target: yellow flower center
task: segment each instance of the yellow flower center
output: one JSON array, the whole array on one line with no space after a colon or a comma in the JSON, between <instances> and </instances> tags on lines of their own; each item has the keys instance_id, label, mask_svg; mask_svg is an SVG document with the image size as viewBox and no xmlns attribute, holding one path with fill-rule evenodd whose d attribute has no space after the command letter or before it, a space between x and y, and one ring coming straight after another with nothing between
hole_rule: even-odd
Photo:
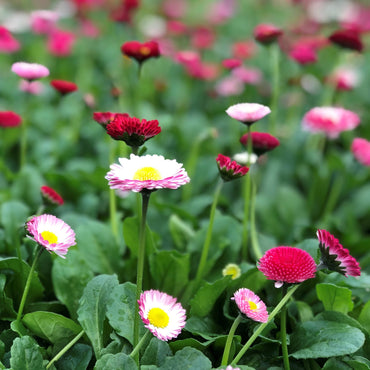
<instances>
[{"instance_id":1,"label":"yellow flower center","mask_svg":"<svg viewBox=\"0 0 370 370\"><path fill-rule=\"evenodd\" d=\"M145 56L149 55L151 51L149 47L143 46L140 49L140 53Z\"/></svg>"},{"instance_id":2,"label":"yellow flower center","mask_svg":"<svg viewBox=\"0 0 370 370\"><path fill-rule=\"evenodd\" d=\"M160 308L153 308L149 311L148 316L149 323L156 327L160 328L164 328L168 325L169 321L169 317L167 313L163 310Z\"/></svg>"},{"instance_id":3,"label":"yellow flower center","mask_svg":"<svg viewBox=\"0 0 370 370\"><path fill-rule=\"evenodd\" d=\"M142 181L151 180L160 180L161 178L160 172L156 169L152 167L143 167L135 172L133 179L136 180Z\"/></svg>"},{"instance_id":4,"label":"yellow flower center","mask_svg":"<svg viewBox=\"0 0 370 370\"><path fill-rule=\"evenodd\" d=\"M249 302L248 300L249 306L249 308L252 310L256 310L257 308L257 307L256 303L250 300Z\"/></svg>"},{"instance_id":5,"label":"yellow flower center","mask_svg":"<svg viewBox=\"0 0 370 370\"><path fill-rule=\"evenodd\" d=\"M57 243L58 239L56 235L53 233L49 231L43 231L41 234L42 238L47 241L50 243L48 244L53 244Z\"/></svg>"}]
</instances>

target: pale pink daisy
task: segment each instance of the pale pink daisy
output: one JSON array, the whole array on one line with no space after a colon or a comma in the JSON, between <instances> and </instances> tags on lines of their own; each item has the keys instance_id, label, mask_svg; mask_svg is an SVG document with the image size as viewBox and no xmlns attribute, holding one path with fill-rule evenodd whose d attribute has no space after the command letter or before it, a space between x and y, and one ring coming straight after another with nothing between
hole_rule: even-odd
<instances>
[{"instance_id":1,"label":"pale pink daisy","mask_svg":"<svg viewBox=\"0 0 370 370\"><path fill-rule=\"evenodd\" d=\"M342 131L352 130L358 126L360 122L359 116L353 112L340 107L335 107L328 106L324 107L316 107L308 111L304 116L302 121L302 125L305 130L315 133L316 132L321 132L331 139L337 138Z\"/></svg>"},{"instance_id":2,"label":"pale pink daisy","mask_svg":"<svg viewBox=\"0 0 370 370\"><path fill-rule=\"evenodd\" d=\"M249 318L255 321L262 322L264 323L268 321L268 313L266 307L264 303L255 293L250 290L246 288L242 288L236 291L231 299L235 301L240 311L244 314Z\"/></svg>"},{"instance_id":3,"label":"pale pink daisy","mask_svg":"<svg viewBox=\"0 0 370 370\"><path fill-rule=\"evenodd\" d=\"M164 188L175 189L189 182L190 180L184 168L182 168L182 164L174 160L165 159L162 155L152 155L138 156L131 154L129 159L125 158L118 158L120 164L112 164L106 178L109 182L110 189L129 190L135 192L139 192L145 189L152 190Z\"/></svg>"},{"instance_id":4,"label":"pale pink daisy","mask_svg":"<svg viewBox=\"0 0 370 370\"><path fill-rule=\"evenodd\" d=\"M226 112L230 117L235 119L245 124L249 125L261 119L271 112L270 108L266 106L256 103L240 103L235 105L230 106L226 111Z\"/></svg>"},{"instance_id":5,"label":"pale pink daisy","mask_svg":"<svg viewBox=\"0 0 370 370\"><path fill-rule=\"evenodd\" d=\"M20 77L30 81L33 80L48 76L49 72L48 68L43 65L35 63L19 62L17 62L12 65L11 70L13 72L19 76Z\"/></svg>"},{"instance_id":6,"label":"pale pink daisy","mask_svg":"<svg viewBox=\"0 0 370 370\"><path fill-rule=\"evenodd\" d=\"M76 244L75 239L75 234L71 227L63 221L53 215L44 214L42 215L33 217L30 221L28 221L26 226L29 233L28 237L43 247L50 252L53 252L63 258L65 258L68 248Z\"/></svg>"},{"instance_id":7,"label":"pale pink daisy","mask_svg":"<svg viewBox=\"0 0 370 370\"><path fill-rule=\"evenodd\" d=\"M178 301L173 297L157 290L151 290L141 293L139 303L139 313L146 328L150 330L157 338L163 341L167 341L177 337L186 323L186 311Z\"/></svg>"},{"instance_id":8,"label":"pale pink daisy","mask_svg":"<svg viewBox=\"0 0 370 370\"><path fill-rule=\"evenodd\" d=\"M367 140L363 138L355 138L352 143L351 148L351 150L356 160L365 166L370 166L370 141Z\"/></svg>"}]
</instances>

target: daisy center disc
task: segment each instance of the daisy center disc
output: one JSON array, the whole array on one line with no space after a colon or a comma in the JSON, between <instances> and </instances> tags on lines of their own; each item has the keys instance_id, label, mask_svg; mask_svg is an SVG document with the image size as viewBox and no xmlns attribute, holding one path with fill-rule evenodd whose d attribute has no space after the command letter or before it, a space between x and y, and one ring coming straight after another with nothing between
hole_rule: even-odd
<instances>
[{"instance_id":1,"label":"daisy center disc","mask_svg":"<svg viewBox=\"0 0 370 370\"><path fill-rule=\"evenodd\" d=\"M140 48L140 53L145 56L149 55L151 51L149 47L143 46L141 47Z\"/></svg>"},{"instance_id":2,"label":"daisy center disc","mask_svg":"<svg viewBox=\"0 0 370 370\"><path fill-rule=\"evenodd\" d=\"M252 301L248 301L249 305L249 308L252 310L256 310L257 308L257 307L256 303Z\"/></svg>"},{"instance_id":3,"label":"daisy center disc","mask_svg":"<svg viewBox=\"0 0 370 370\"><path fill-rule=\"evenodd\" d=\"M43 231L41 234L42 238L47 241L50 243L48 244L53 244L57 243L58 239L56 235L53 233L49 231Z\"/></svg>"},{"instance_id":4,"label":"daisy center disc","mask_svg":"<svg viewBox=\"0 0 370 370\"><path fill-rule=\"evenodd\" d=\"M133 180L145 181L148 180L161 180L161 176L159 171L156 169L152 167L144 167L136 171L133 177Z\"/></svg>"},{"instance_id":5,"label":"daisy center disc","mask_svg":"<svg viewBox=\"0 0 370 370\"><path fill-rule=\"evenodd\" d=\"M164 328L168 325L169 321L169 317L167 313L163 310L160 308L153 308L149 311L148 316L149 323L156 327L160 328Z\"/></svg>"}]
</instances>

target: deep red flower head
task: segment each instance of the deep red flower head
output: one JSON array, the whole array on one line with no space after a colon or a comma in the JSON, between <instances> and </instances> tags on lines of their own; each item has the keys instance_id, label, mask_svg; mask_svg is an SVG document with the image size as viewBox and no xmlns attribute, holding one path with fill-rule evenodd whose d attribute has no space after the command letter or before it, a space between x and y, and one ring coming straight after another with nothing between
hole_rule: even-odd
<instances>
[{"instance_id":1,"label":"deep red flower head","mask_svg":"<svg viewBox=\"0 0 370 370\"><path fill-rule=\"evenodd\" d=\"M41 186L40 190L43 197L46 201L54 205L63 205L64 201L61 195L56 192L53 188L46 186Z\"/></svg>"},{"instance_id":2,"label":"deep red flower head","mask_svg":"<svg viewBox=\"0 0 370 370\"><path fill-rule=\"evenodd\" d=\"M242 62L240 59L230 58L232 59L224 59L222 62L222 66L227 69L233 69L238 67L241 66Z\"/></svg>"},{"instance_id":3,"label":"deep red flower head","mask_svg":"<svg viewBox=\"0 0 370 370\"><path fill-rule=\"evenodd\" d=\"M314 260L309 253L301 249L288 246L280 246L268 250L260 260L257 267L265 275L267 279L276 281L275 287L280 287L284 283L300 283L308 279L315 277L316 265Z\"/></svg>"},{"instance_id":4,"label":"deep red flower head","mask_svg":"<svg viewBox=\"0 0 370 370\"><path fill-rule=\"evenodd\" d=\"M342 29L344 30L340 30L336 31L329 36L329 40L333 43L343 48L345 48L355 50L361 52L363 49L363 44L359 36L359 34L356 30L350 29Z\"/></svg>"},{"instance_id":5,"label":"deep red flower head","mask_svg":"<svg viewBox=\"0 0 370 370\"><path fill-rule=\"evenodd\" d=\"M20 48L20 44L12 35L6 27L0 26L0 52L7 53L12 53L18 51Z\"/></svg>"},{"instance_id":6,"label":"deep red flower head","mask_svg":"<svg viewBox=\"0 0 370 370\"><path fill-rule=\"evenodd\" d=\"M310 46L305 44L301 44L297 43L297 44L293 46L289 53L290 58L294 60L298 63L303 65L308 64L315 63L317 60L317 52L314 48Z\"/></svg>"},{"instance_id":7,"label":"deep red flower head","mask_svg":"<svg viewBox=\"0 0 370 370\"><path fill-rule=\"evenodd\" d=\"M274 25L270 24L258 24L254 29L253 33L255 40L263 44L267 45L272 43L276 41L283 33L282 29L279 28Z\"/></svg>"},{"instance_id":8,"label":"deep red flower head","mask_svg":"<svg viewBox=\"0 0 370 370\"><path fill-rule=\"evenodd\" d=\"M191 38L191 42L192 46L196 49L207 49L212 47L214 43L215 39L215 35L213 31L210 29L206 27L200 27L196 28Z\"/></svg>"},{"instance_id":9,"label":"deep red flower head","mask_svg":"<svg viewBox=\"0 0 370 370\"><path fill-rule=\"evenodd\" d=\"M93 118L94 120L105 128L114 118L116 114L117 113L107 112L94 112L93 114ZM127 113L126 115L128 116Z\"/></svg>"},{"instance_id":10,"label":"deep red flower head","mask_svg":"<svg viewBox=\"0 0 370 370\"><path fill-rule=\"evenodd\" d=\"M22 121L22 119L19 115L12 111L1 111L0 114L0 127L5 127L3 128L10 127L16 127L20 125Z\"/></svg>"},{"instance_id":11,"label":"deep red flower head","mask_svg":"<svg viewBox=\"0 0 370 370\"><path fill-rule=\"evenodd\" d=\"M275 137L269 134L270 133L256 132L252 132L251 135L252 144L253 152L259 156L267 152L272 150L278 146L280 145L280 141ZM247 146L248 140L248 132L241 137L240 141L243 145Z\"/></svg>"},{"instance_id":12,"label":"deep red flower head","mask_svg":"<svg viewBox=\"0 0 370 370\"><path fill-rule=\"evenodd\" d=\"M124 141L128 145L134 147L138 147L144 144L145 141L155 136L161 132L161 129L157 120L152 120L148 121L145 119L141 120L135 117L131 117L126 114L116 114L114 119L106 126L107 132L112 138L116 140L120 140Z\"/></svg>"},{"instance_id":13,"label":"deep red flower head","mask_svg":"<svg viewBox=\"0 0 370 370\"><path fill-rule=\"evenodd\" d=\"M60 94L65 95L72 92L76 91L78 88L76 84L72 82L64 80L52 80L50 83L51 86L60 93Z\"/></svg>"},{"instance_id":14,"label":"deep red flower head","mask_svg":"<svg viewBox=\"0 0 370 370\"><path fill-rule=\"evenodd\" d=\"M232 46L232 53L234 58L241 59L245 59L249 58L255 54L256 50L256 44L251 40L247 40L249 41L245 41L235 42Z\"/></svg>"},{"instance_id":15,"label":"deep red flower head","mask_svg":"<svg viewBox=\"0 0 370 370\"><path fill-rule=\"evenodd\" d=\"M218 155L216 159L219 170L221 176L224 181L230 181L241 177L247 174L249 170L249 168L248 167L239 165L236 161L232 161L229 157L219 154Z\"/></svg>"},{"instance_id":16,"label":"deep red flower head","mask_svg":"<svg viewBox=\"0 0 370 370\"><path fill-rule=\"evenodd\" d=\"M127 23L131 22L133 15L134 11L138 8L140 4L140 0L121 0L121 4L116 8L112 10L110 14L110 18L115 21L118 22L127 22Z\"/></svg>"},{"instance_id":17,"label":"deep red flower head","mask_svg":"<svg viewBox=\"0 0 370 370\"><path fill-rule=\"evenodd\" d=\"M320 265L324 268L326 268L332 271L336 271L346 276L361 276L361 269L356 259L350 255L348 250L344 248L339 242L340 241L327 231L325 230L317 230L317 236L320 243L319 247L321 254L321 261Z\"/></svg>"},{"instance_id":18,"label":"deep red flower head","mask_svg":"<svg viewBox=\"0 0 370 370\"><path fill-rule=\"evenodd\" d=\"M124 43L121 47L121 52L125 55L134 59L138 62L141 63L146 60L153 57L160 57L159 44L155 41L150 41L143 43L136 41L130 41Z\"/></svg>"},{"instance_id":19,"label":"deep red flower head","mask_svg":"<svg viewBox=\"0 0 370 370\"><path fill-rule=\"evenodd\" d=\"M62 57L70 55L72 51L73 46L76 40L76 35L72 32L58 29L54 29L49 35L47 43L47 48L49 52L53 55L58 57Z\"/></svg>"},{"instance_id":20,"label":"deep red flower head","mask_svg":"<svg viewBox=\"0 0 370 370\"><path fill-rule=\"evenodd\" d=\"M370 141L367 140L363 138L354 138L354 139L351 146L351 150L353 154L357 161L358 161L365 166L370 166Z\"/></svg>"}]
</instances>

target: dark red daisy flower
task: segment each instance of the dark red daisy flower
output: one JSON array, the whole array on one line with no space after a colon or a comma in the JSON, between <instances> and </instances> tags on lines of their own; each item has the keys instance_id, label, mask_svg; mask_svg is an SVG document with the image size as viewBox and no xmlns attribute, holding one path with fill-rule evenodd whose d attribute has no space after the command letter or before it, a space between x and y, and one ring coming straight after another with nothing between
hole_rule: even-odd
<instances>
[{"instance_id":1,"label":"dark red daisy flower","mask_svg":"<svg viewBox=\"0 0 370 370\"><path fill-rule=\"evenodd\" d=\"M230 181L241 177L247 174L249 170L249 168L248 167L239 165L236 161L232 161L229 157L219 154L218 155L216 159L219 170L221 176L224 181Z\"/></svg>"},{"instance_id":2,"label":"dark red daisy flower","mask_svg":"<svg viewBox=\"0 0 370 370\"><path fill-rule=\"evenodd\" d=\"M140 119L135 117L131 117L126 114L116 114L114 119L106 126L107 132L112 138L116 140L120 140L124 141L128 145L134 147L138 147L144 144L145 141L155 136L161 132L161 129L157 120L152 120L148 121L145 119L140 120Z\"/></svg>"},{"instance_id":3,"label":"dark red daisy flower","mask_svg":"<svg viewBox=\"0 0 370 370\"><path fill-rule=\"evenodd\" d=\"M262 44L268 45L276 41L283 33L282 29L279 28L274 25L270 24L258 24L254 29L253 33L255 40Z\"/></svg>"},{"instance_id":4,"label":"dark red daisy flower","mask_svg":"<svg viewBox=\"0 0 370 370\"><path fill-rule=\"evenodd\" d=\"M285 283L300 283L308 279L315 277L316 265L314 260L309 253L301 249L288 246L278 246L267 251L259 261L257 268L265 275L267 279L276 281L275 287L281 287Z\"/></svg>"},{"instance_id":5,"label":"dark red daisy flower","mask_svg":"<svg viewBox=\"0 0 370 370\"><path fill-rule=\"evenodd\" d=\"M1 111L0 114L0 127L5 127L3 128L10 127L16 127L20 125L22 121L22 119L19 115L12 111Z\"/></svg>"},{"instance_id":6,"label":"dark red daisy flower","mask_svg":"<svg viewBox=\"0 0 370 370\"><path fill-rule=\"evenodd\" d=\"M138 41L130 41L124 43L121 47L121 52L125 55L136 60L137 62L141 63L146 60L153 57L160 57L159 44L155 41L150 41L142 43Z\"/></svg>"},{"instance_id":7,"label":"dark red daisy flower","mask_svg":"<svg viewBox=\"0 0 370 370\"><path fill-rule=\"evenodd\" d=\"M346 276L361 276L361 269L356 259L350 255L348 250L344 248L339 242L340 241L327 231L325 230L317 230L317 236L320 243L319 245L321 256L320 267L328 269L332 271L336 271Z\"/></svg>"},{"instance_id":8,"label":"dark red daisy flower","mask_svg":"<svg viewBox=\"0 0 370 370\"><path fill-rule=\"evenodd\" d=\"M64 201L61 195L59 194L52 188L44 185L45 186L41 186L40 190L43 197L46 201L54 205L63 205Z\"/></svg>"},{"instance_id":9,"label":"dark red daisy flower","mask_svg":"<svg viewBox=\"0 0 370 370\"><path fill-rule=\"evenodd\" d=\"M94 112L93 115L93 119L98 123L105 128L114 118L116 114L117 113L107 112ZM128 117L128 113L123 115L127 115Z\"/></svg>"},{"instance_id":10,"label":"dark red daisy flower","mask_svg":"<svg viewBox=\"0 0 370 370\"><path fill-rule=\"evenodd\" d=\"M329 36L329 40L333 43L343 48L345 48L355 50L361 52L363 49L363 44L359 36L359 34L356 30L350 29L341 29L343 30L338 30L333 33Z\"/></svg>"},{"instance_id":11,"label":"dark red daisy flower","mask_svg":"<svg viewBox=\"0 0 370 370\"><path fill-rule=\"evenodd\" d=\"M259 156L267 152L272 150L278 146L280 145L280 141L276 138L268 133L258 132L252 132L251 135L252 144L252 148L253 152ZM247 146L248 140L248 132L241 137L240 141L243 145Z\"/></svg>"},{"instance_id":12,"label":"dark red daisy flower","mask_svg":"<svg viewBox=\"0 0 370 370\"><path fill-rule=\"evenodd\" d=\"M232 58L228 59L224 59L222 62L222 66L227 69L233 69L238 67L241 66L242 62L240 59Z\"/></svg>"},{"instance_id":13,"label":"dark red daisy flower","mask_svg":"<svg viewBox=\"0 0 370 370\"><path fill-rule=\"evenodd\" d=\"M50 83L51 86L61 94L64 95L71 93L77 90L78 90L78 86L74 83L69 81L63 80L52 80Z\"/></svg>"}]
</instances>

